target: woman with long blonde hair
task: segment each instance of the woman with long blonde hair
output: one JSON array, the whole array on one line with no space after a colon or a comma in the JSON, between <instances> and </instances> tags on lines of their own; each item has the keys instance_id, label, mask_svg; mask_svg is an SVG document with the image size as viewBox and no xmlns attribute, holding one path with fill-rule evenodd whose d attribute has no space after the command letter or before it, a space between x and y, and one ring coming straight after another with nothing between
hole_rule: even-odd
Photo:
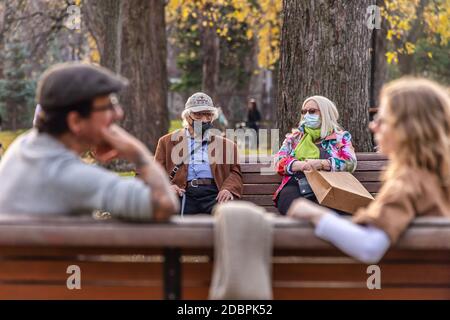
<instances>
[{"instance_id":1,"label":"woman with long blonde hair","mask_svg":"<svg viewBox=\"0 0 450 320\"><path fill-rule=\"evenodd\" d=\"M403 78L386 85L382 90L379 113L370 126L381 152L387 155L390 161L384 176L384 183L376 199L366 208L360 209L351 221L341 218L331 210L302 199L293 203L289 210L288 215L313 222L317 236L332 243L346 253L366 263L374 263L380 260L389 247L397 241L413 219L417 216L437 215L450 217L450 98L446 89L431 81L425 79Z\"/></svg>"}]
</instances>

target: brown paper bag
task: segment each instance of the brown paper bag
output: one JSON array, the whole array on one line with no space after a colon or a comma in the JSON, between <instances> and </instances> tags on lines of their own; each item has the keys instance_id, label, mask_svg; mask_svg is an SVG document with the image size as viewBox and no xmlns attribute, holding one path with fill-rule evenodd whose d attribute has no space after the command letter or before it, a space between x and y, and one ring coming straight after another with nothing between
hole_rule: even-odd
<instances>
[{"instance_id":1,"label":"brown paper bag","mask_svg":"<svg viewBox=\"0 0 450 320\"><path fill-rule=\"evenodd\" d=\"M358 208L367 206L374 198L352 174L348 172L329 172L312 170L314 171L304 172L309 183L319 203L325 206L352 214L356 212Z\"/></svg>"}]
</instances>

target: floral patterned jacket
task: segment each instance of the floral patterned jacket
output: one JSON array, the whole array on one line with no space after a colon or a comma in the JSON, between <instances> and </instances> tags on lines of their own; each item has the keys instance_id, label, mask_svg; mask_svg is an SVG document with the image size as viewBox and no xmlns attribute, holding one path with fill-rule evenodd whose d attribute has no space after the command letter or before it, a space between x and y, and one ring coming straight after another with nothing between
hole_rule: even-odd
<instances>
[{"instance_id":1,"label":"floral patterned jacket","mask_svg":"<svg viewBox=\"0 0 450 320\"><path fill-rule=\"evenodd\" d=\"M336 131L322 140L321 145L324 150L329 154L329 158L331 162L331 171L345 171L352 172L356 169L357 161L354 149L351 142L351 136L349 132L345 131ZM294 156L294 152L304 133L300 128L287 135L279 151L274 157L275 167L277 171L283 178L279 187L273 196L273 200L275 201L279 193L289 180L292 178L293 174L290 170L291 163L297 159Z\"/></svg>"}]
</instances>

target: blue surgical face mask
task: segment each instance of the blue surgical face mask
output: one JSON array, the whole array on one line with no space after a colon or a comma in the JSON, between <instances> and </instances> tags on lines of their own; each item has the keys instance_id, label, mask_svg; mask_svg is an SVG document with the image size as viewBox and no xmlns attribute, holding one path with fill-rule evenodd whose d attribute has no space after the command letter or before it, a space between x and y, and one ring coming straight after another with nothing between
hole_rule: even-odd
<instances>
[{"instance_id":1,"label":"blue surgical face mask","mask_svg":"<svg viewBox=\"0 0 450 320\"><path fill-rule=\"evenodd\" d=\"M320 115L311 114L307 113L308 114L305 114L301 123L301 125L305 125L305 126L310 128L315 129L319 128L321 125L321 119Z\"/></svg>"}]
</instances>

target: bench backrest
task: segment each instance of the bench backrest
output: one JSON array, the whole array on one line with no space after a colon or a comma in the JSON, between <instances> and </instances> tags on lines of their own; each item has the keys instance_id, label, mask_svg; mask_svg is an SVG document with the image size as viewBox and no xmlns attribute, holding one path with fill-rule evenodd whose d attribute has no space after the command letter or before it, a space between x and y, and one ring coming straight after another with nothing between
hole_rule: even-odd
<instances>
[{"instance_id":1,"label":"bench backrest","mask_svg":"<svg viewBox=\"0 0 450 320\"><path fill-rule=\"evenodd\" d=\"M20 221L15 217L9 220L0 219L0 299L207 299L213 266L213 218L203 222L192 218L176 219L169 224L149 224L141 225L67 217L45 221ZM450 221L416 221L399 242L378 265L381 271L381 290L368 290L367 285L367 266L347 257L328 244L315 237L310 225L284 218L274 218L273 289L274 299L450 299ZM81 271L81 290L68 290L67 283L73 270L67 273L69 266L78 266Z\"/></svg>"}]
</instances>

